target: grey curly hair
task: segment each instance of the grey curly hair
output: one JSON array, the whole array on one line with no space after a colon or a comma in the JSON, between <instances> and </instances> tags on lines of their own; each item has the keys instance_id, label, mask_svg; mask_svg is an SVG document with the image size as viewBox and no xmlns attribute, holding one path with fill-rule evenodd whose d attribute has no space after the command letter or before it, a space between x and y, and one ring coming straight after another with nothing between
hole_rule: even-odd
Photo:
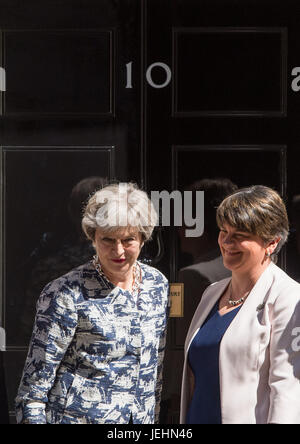
<instances>
[{"instance_id":1,"label":"grey curly hair","mask_svg":"<svg viewBox=\"0 0 300 444\"><path fill-rule=\"evenodd\" d=\"M105 186L101 189L96 191L90 198L84 210L82 221L82 228L88 239L94 241L96 229L100 228L104 231L113 232L126 227L134 227L140 232L144 242L150 239L154 228L158 221L158 216L154 207L146 192L142 191L135 183L116 183Z\"/></svg>"}]
</instances>

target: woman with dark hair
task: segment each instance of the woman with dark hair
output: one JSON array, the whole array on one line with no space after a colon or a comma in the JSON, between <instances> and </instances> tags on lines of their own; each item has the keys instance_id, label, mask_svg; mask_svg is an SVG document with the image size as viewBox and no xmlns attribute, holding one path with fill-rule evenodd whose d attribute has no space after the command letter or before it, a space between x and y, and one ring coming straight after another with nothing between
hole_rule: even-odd
<instances>
[{"instance_id":1,"label":"woman with dark hair","mask_svg":"<svg viewBox=\"0 0 300 444\"><path fill-rule=\"evenodd\" d=\"M219 246L222 254L224 266L232 272L232 276L210 285L205 291L193 318L185 343L185 360L182 389L181 412L181 423L237 424L242 423L300 423L300 349L299 345L300 309L300 284L293 280L275 264L278 252L287 239L289 227L285 205L276 191L264 186L254 186L238 190L224 199L217 209L217 222L219 229Z\"/></svg>"}]
</instances>

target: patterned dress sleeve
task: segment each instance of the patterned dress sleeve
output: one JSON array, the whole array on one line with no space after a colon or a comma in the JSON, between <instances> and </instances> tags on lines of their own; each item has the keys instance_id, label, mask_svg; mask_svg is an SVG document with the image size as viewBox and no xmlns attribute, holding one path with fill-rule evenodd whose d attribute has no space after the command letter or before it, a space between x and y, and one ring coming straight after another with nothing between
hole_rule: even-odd
<instances>
[{"instance_id":1,"label":"patterned dress sleeve","mask_svg":"<svg viewBox=\"0 0 300 444\"><path fill-rule=\"evenodd\" d=\"M159 340L158 359L157 378L155 394L156 401L155 416L155 423L158 424L159 422L160 407L162 387L163 371L163 364L165 348L166 343L167 325L169 314L170 309L169 300L169 286L167 280L164 285L164 290L162 300L165 305L165 309L164 312L165 314L163 326Z\"/></svg>"},{"instance_id":2,"label":"patterned dress sleeve","mask_svg":"<svg viewBox=\"0 0 300 444\"><path fill-rule=\"evenodd\" d=\"M37 311L30 346L16 400L16 414L18 423L41 424L46 422L46 405L48 401L48 393L54 383L57 371L66 351L74 336L77 324L77 313L74 301L73 291L68 287L66 279L61 278L47 285L41 294L37 304Z\"/></svg>"}]
</instances>

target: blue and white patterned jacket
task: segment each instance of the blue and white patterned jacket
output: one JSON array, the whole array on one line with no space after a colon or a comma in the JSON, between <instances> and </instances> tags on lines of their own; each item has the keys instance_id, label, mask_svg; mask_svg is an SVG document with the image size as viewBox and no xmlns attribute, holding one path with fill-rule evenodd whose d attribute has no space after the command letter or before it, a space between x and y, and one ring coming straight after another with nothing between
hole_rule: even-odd
<instances>
[{"instance_id":1,"label":"blue and white patterned jacket","mask_svg":"<svg viewBox=\"0 0 300 444\"><path fill-rule=\"evenodd\" d=\"M16 401L17 423L51 423L55 424L82 423L104 423L117 424L128 423L132 413L133 423L152 423L158 421L162 381L162 367L165 344L168 305L168 281L158 270L139 262L142 274L138 303L135 302L131 293L115 286L98 274L91 261L73 270L48 284L44 289L37 304L37 313L30 346Z\"/></svg>"}]
</instances>

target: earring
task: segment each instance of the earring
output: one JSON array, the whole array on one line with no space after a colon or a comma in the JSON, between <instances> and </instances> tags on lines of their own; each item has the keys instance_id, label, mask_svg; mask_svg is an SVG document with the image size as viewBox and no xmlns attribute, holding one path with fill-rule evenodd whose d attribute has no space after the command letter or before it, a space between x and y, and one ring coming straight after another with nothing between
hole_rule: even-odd
<instances>
[{"instance_id":1,"label":"earring","mask_svg":"<svg viewBox=\"0 0 300 444\"><path fill-rule=\"evenodd\" d=\"M265 254L268 259L271 255L272 254L268 251L267 250Z\"/></svg>"}]
</instances>

